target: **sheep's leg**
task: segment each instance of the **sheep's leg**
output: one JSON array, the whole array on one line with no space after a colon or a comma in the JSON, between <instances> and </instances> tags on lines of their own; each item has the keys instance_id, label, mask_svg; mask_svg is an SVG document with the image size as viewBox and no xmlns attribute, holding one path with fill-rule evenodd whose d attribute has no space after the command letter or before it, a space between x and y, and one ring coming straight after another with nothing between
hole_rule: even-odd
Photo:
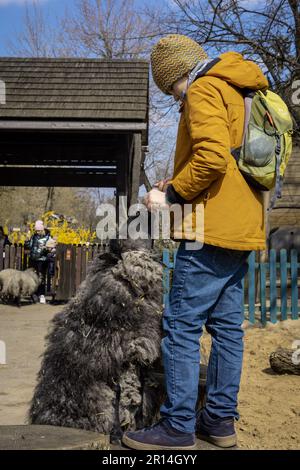
<instances>
[{"instance_id":1,"label":"sheep's leg","mask_svg":"<svg viewBox=\"0 0 300 470\"><path fill-rule=\"evenodd\" d=\"M143 414L143 426L147 426L151 425L160 418L160 407L165 399L165 394L164 383L161 379L154 371L148 370L143 370L143 392L142 396Z\"/></svg>"},{"instance_id":2,"label":"sheep's leg","mask_svg":"<svg viewBox=\"0 0 300 470\"><path fill-rule=\"evenodd\" d=\"M141 386L140 391L141 389L141 402L139 407L135 416L136 428L136 429L140 429L144 427L144 415L143 411L144 403L144 386L145 384L143 371L141 368L139 372L139 377Z\"/></svg>"},{"instance_id":3,"label":"sheep's leg","mask_svg":"<svg viewBox=\"0 0 300 470\"><path fill-rule=\"evenodd\" d=\"M121 427L120 418L120 401L121 389L120 384L114 384L113 388L115 392L115 402L114 411L115 413L113 426L112 430L110 434L110 443L115 444L121 445L121 441L123 434Z\"/></svg>"},{"instance_id":4,"label":"sheep's leg","mask_svg":"<svg viewBox=\"0 0 300 470\"><path fill-rule=\"evenodd\" d=\"M31 295L31 299L34 304L36 304L38 301L38 296L36 294L32 294L34 295Z\"/></svg>"},{"instance_id":5,"label":"sheep's leg","mask_svg":"<svg viewBox=\"0 0 300 470\"><path fill-rule=\"evenodd\" d=\"M124 354L129 362L137 362L142 365L146 365L147 366L153 363L160 355L160 342L154 342L152 338L142 337L137 338L130 342L127 350Z\"/></svg>"}]
</instances>

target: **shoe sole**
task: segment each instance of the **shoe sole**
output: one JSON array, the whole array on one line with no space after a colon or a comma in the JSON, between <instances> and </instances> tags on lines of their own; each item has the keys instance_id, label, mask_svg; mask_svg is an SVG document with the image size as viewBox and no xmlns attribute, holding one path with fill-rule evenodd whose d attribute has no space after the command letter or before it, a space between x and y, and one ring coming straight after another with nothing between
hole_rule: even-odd
<instances>
[{"instance_id":1,"label":"shoe sole","mask_svg":"<svg viewBox=\"0 0 300 470\"><path fill-rule=\"evenodd\" d=\"M127 446L133 449L138 450L197 450L197 444L195 443L194 445L190 446L180 446L177 447L173 446L163 446L151 444L147 444L133 440L128 437L125 434L122 439L122 443Z\"/></svg>"},{"instance_id":2,"label":"shoe sole","mask_svg":"<svg viewBox=\"0 0 300 470\"><path fill-rule=\"evenodd\" d=\"M237 438L236 434L235 434L228 436L222 437L210 435L211 436L202 435L197 433L197 437L201 440L211 443L217 446L222 448L226 448L233 447L237 445Z\"/></svg>"}]
</instances>

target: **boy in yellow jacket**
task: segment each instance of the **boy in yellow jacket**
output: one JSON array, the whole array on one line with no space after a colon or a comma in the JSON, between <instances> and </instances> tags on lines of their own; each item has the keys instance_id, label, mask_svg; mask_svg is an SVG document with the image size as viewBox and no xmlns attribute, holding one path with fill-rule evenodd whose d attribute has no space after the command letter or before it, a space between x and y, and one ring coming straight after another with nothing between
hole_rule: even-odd
<instances>
[{"instance_id":1,"label":"boy in yellow jacket","mask_svg":"<svg viewBox=\"0 0 300 470\"><path fill-rule=\"evenodd\" d=\"M181 240L177 255L171 292L163 316L164 337L162 343L167 398L161 409L161 420L153 426L139 431L125 433L123 441L127 446L137 449L195 449L195 431L198 436L221 447L229 447L237 444L233 420L238 419L237 402L243 355L243 297L242 280L248 269L247 258L252 250L260 250L266 247L263 203L262 194L247 183L238 169L232 150L241 146L244 121L244 108L243 89L257 90L268 88L268 82L258 66L235 52L227 52L214 59L209 59L201 46L186 36L170 35L163 38L154 46L151 56L152 73L155 82L162 92L182 101L181 116L178 129L173 178L169 181L162 181L146 195L145 201L149 210L173 204L192 204L191 217L183 216L180 225L172 224L172 238ZM203 324L212 337L212 345L207 376L207 395L206 406L197 417L195 412L198 390L199 364L199 342L202 332ZM203 230L197 231L197 220L196 213L199 206L203 208ZM191 243L199 241L201 249L192 249Z\"/></svg>"}]
</instances>

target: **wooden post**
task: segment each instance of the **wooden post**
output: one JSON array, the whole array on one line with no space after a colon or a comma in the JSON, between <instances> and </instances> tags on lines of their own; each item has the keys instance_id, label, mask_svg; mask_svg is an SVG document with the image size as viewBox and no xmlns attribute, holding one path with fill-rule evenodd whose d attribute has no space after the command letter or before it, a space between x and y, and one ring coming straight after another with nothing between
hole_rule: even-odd
<instances>
[{"instance_id":1,"label":"wooden post","mask_svg":"<svg viewBox=\"0 0 300 470\"><path fill-rule=\"evenodd\" d=\"M277 322L277 297L276 276L276 250L271 248L270 253L270 260L269 258L270 266L270 320L273 324Z\"/></svg>"},{"instance_id":2,"label":"wooden post","mask_svg":"<svg viewBox=\"0 0 300 470\"><path fill-rule=\"evenodd\" d=\"M140 184L141 167L142 159L142 141L141 134L135 133L133 139L133 151L131 157L131 186L130 191L129 204L137 203Z\"/></svg>"},{"instance_id":3,"label":"wooden post","mask_svg":"<svg viewBox=\"0 0 300 470\"><path fill-rule=\"evenodd\" d=\"M29 255L30 251L27 249L23 249L23 253L22 266L22 270L26 270L29 266Z\"/></svg>"},{"instance_id":4,"label":"wooden post","mask_svg":"<svg viewBox=\"0 0 300 470\"><path fill-rule=\"evenodd\" d=\"M4 255L5 257L4 243L2 243L4 242L0 243L0 271L4 269Z\"/></svg>"},{"instance_id":5,"label":"wooden post","mask_svg":"<svg viewBox=\"0 0 300 470\"><path fill-rule=\"evenodd\" d=\"M280 252L280 276L281 304L281 320L286 320L287 318L287 250L285 249L281 249Z\"/></svg>"},{"instance_id":6,"label":"wooden post","mask_svg":"<svg viewBox=\"0 0 300 470\"><path fill-rule=\"evenodd\" d=\"M81 254L82 256L81 249L81 245L78 245L76 248L76 268L75 281L76 289L77 289L82 281L81 276Z\"/></svg>"},{"instance_id":7,"label":"wooden post","mask_svg":"<svg viewBox=\"0 0 300 470\"><path fill-rule=\"evenodd\" d=\"M10 246L8 245L6 245L5 248L5 252L4 265L4 269L8 269L10 266L10 254L11 254L10 250Z\"/></svg>"},{"instance_id":8,"label":"wooden post","mask_svg":"<svg viewBox=\"0 0 300 470\"><path fill-rule=\"evenodd\" d=\"M260 264L260 295L261 315L261 320L262 324L265 324L267 320L266 315L267 311L266 306L266 273L267 263L261 261Z\"/></svg>"},{"instance_id":9,"label":"wooden post","mask_svg":"<svg viewBox=\"0 0 300 470\"><path fill-rule=\"evenodd\" d=\"M116 199L116 218L117 228L119 225L119 220L120 202L121 202L119 198L122 196L127 196L127 207L124 209L127 209L129 204L129 196L128 192L129 182L128 184L129 176L128 178L129 172L129 150L122 152L117 155L117 176ZM125 150L126 148L125 144L124 146ZM123 210L122 206L120 210Z\"/></svg>"},{"instance_id":10,"label":"wooden post","mask_svg":"<svg viewBox=\"0 0 300 470\"><path fill-rule=\"evenodd\" d=\"M10 248L10 252L9 267L10 269L14 269L16 268L15 263L15 259L16 249L15 245L11 245Z\"/></svg>"},{"instance_id":11,"label":"wooden post","mask_svg":"<svg viewBox=\"0 0 300 470\"><path fill-rule=\"evenodd\" d=\"M291 252L291 289L292 315L292 319L298 319L298 287L297 282L298 278L297 273L298 275L298 253L296 249L292 249Z\"/></svg>"},{"instance_id":12,"label":"wooden post","mask_svg":"<svg viewBox=\"0 0 300 470\"><path fill-rule=\"evenodd\" d=\"M73 244L71 247L71 260L70 279L70 295L73 296L75 295L77 287L76 284L76 245Z\"/></svg>"},{"instance_id":13,"label":"wooden post","mask_svg":"<svg viewBox=\"0 0 300 470\"><path fill-rule=\"evenodd\" d=\"M87 259L87 248L85 244L81 246L81 283L86 277Z\"/></svg>"},{"instance_id":14,"label":"wooden post","mask_svg":"<svg viewBox=\"0 0 300 470\"><path fill-rule=\"evenodd\" d=\"M16 269L21 270L22 270L22 246L20 243L18 247L17 245L16 260Z\"/></svg>"}]
</instances>

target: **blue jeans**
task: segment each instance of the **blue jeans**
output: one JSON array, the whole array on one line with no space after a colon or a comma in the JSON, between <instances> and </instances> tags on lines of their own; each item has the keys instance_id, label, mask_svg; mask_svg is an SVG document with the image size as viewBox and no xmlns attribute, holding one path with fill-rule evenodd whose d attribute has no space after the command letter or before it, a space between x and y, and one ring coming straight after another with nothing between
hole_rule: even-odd
<instances>
[{"instance_id":1,"label":"blue jeans","mask_svg":"<svg viewBox=\"0 0 300 470\"><path fill-rule=\"evenodd\" d=\"M183 240L178 249L170 294L164 310L163 325L165 336L162 341L162 351L167 397L160 410L161 416L167 419L172 426L181 431L190 433L195 431L196 401L197 403L200 360L199 342L204 324L212 337L212 346L208 368L206 409L213 416L222 418L231 417L238 419L237 403L243 356L243 331L241 327L243 320L243 297L242 280L248 269L247 258L251 251L232 250L206 244L199 250L187 249Z\"/></svg>"}]
</instances>

